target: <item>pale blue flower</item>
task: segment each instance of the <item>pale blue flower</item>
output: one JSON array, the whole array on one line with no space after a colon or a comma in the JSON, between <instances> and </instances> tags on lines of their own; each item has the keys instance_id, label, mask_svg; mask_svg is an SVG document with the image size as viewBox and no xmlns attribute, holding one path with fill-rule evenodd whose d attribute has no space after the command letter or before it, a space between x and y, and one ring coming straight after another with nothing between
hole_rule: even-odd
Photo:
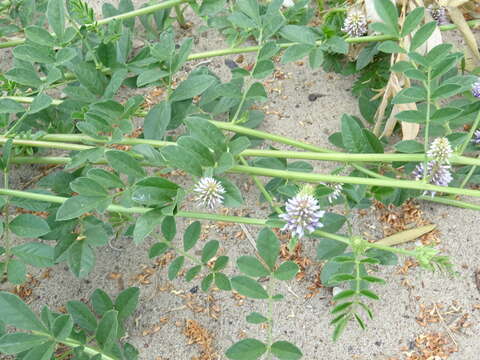
<instances>
[{"instance_id":1,"label":"pale blue flower","mask_svg":"<svg viewBox=\"0 0 480 360\"><path fill-rule=\"evenodd\" d=\"M452 175L450 171L451 166L449 165L442 164L436 161L429 161L427 167L427 177L429 180L430 184L441 186L448 186L453 179ZM420 163L415 169L413 173L415 180L422 180L425 176L424 163ZM432 191L425 191L424 194L430 193L433 198L436 192Z\"/></svg>"},{"instance_id":2,"label":"pale blue flower","mask_svg":"<svg viewBox=\"0 0 480 360\"><path fill-rule=\"evenodd\" d=\"M368 31L368 27L366 18L364 14L358 11L353 11L348 14L344 21L344 23L341 30L346 33L351 37L358 37L365 36Z\"/></svg>"},{"instance_id":3,"label":"pale blue flower","mask_svg":"<svg viewBox=\"0 0 480 360\"><path fill-rule=\"evenodd\" d=\"M475 131L474 134L472 141L475 145L480 145L480 129L479 129Z\"/></svg>"},{"instance_id":4,"label":"pale blue flower","mask_svg":"<svg viewBox=\"0 0 480 360\"><path fill-rule=\"evenodd\" d=\"M302 238L307 233L311 233L324 225L319 221L325 212L320 210L320 207L317 200L312 195L303 193L299 193L294 197L290 199L286 202L286 213L280 215L280 217L287 222L282 230L288 230L292 232L292 234L298 236L298 238Z\"/></svg>"},{"instance_id":5,"label":"pale blue flower","mask_svg":"<svg viewBox=\"0 0 480 360\"><path fill-rule=\"evenodd\" d=\"M480 98L480 79L478 79L472 86L472 95L477 98Z\"/></svg>"}]
</instances>

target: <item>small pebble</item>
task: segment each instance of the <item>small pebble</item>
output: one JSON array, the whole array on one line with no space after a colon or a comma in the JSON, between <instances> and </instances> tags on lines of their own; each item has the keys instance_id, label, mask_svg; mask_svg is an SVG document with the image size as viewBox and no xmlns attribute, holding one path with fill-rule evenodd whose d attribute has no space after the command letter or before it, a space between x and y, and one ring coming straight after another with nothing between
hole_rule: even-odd
<instances>
[{"instance_id":1,"label":"small pebble","mask_svg":"<svg viewBox=\"0 0 480 360\"><path fill-rule=\"evenodd\" d=\"M339 294L339 293L343 291L343 289L339 287L333 287L332 291L333 297L334 297Z\"/></svg>"},{"instance_id":2,"label":"small pebble","mask_svg":"<svg viewBox=\"0 0 480 360\"><path fill-rule=\"evenodd\" d=\"M234 69L238 67L238 64L234 61L230 59L225 59L225 61L224 62L227 67L231 69Z\"/></svg>"},{"instance_id":3,"label":"small pebble","mask_svg":"<svg viewBox=\"0 0 480 360\"><path fill-rule=\"evenodd\" d=\"M324 96L324 95L316 93L313 93L308 95L308 100L313 102L314 101L320 97Z\"/></svg>"}]
</instances>

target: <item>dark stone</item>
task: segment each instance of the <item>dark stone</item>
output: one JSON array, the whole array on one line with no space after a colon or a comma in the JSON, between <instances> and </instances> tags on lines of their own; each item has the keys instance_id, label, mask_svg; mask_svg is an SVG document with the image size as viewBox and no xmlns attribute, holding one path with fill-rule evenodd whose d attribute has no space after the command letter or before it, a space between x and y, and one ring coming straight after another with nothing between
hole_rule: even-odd
<instances>
[{"instance_id":1,"label":"dark stone","mask_svg":"<svg viewBox=\"0 0 480 360\"><path fill-rule=\"evenodd\" d=\"M227 67L231 69L234 69L238 67L238 64L234 61L230 59L225 59L224 62Z\"/></svg>"},{"instance_id":2,"label":"dark stone","mask_svg":"<svg viewBox=\"0 0 480 360\"><path fill-rule=\"evenodd\" d=\"M326 95L315 93L313 93L308 95L308 100L313 102L314 101L319 98L324 96Z\"/></svg>"}]
</instances>

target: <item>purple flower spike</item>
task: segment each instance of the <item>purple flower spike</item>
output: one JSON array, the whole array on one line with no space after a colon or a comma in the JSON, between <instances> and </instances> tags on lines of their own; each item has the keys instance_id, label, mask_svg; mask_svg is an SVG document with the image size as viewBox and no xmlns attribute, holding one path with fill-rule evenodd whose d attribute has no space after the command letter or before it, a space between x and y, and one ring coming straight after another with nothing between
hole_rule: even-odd
<instances>
[{"instance_id":1,"label":"purple flower spike","mask_svg":"<svg viewBox=\"0 0 480 360\"><path fill-rule=\"evenodd\" d=\"M358 11L354 11L346 16L343 26L341 30L346 33L351 37L358 37L365 36L368 31L368 27L366 18L364 14Z\"/></svg>"},{"instance_id":2,"label":"purple flower spike","mask_svg":"<svg viewBox=\"0 0 480 360\"><path fill-rule=\"evenodd\" d=\"M472 95L477 98L480 98L480 80L479 78L472 86Z\"/></svg>"},{"instance_id":3,"label":"purple flower spike","mask_svg":"<svg viewBox=\"0 0 480 360\"><path fill-rule=\"evenodd\" d=\"M317 201L312 195L300 193L286 202L286 213L280 215L287 223L282 230L288 230L300 238L304 237L305 233L311 233L324 225L320 222L320 218L324 215L325 211L321 211Z\"/></svg>"},{"instance_id":4,"label":"purple flower spike","mask_svg":"<svg viewBox=\"0 0 480 360\"><path fill-rule=\"evenodd\" d=\"M447 10L445 7L431 4L427 8L432 18L436 21L439 26L448 24L450 23L448 19Z\"/></svg>"},{"instance_id":5,"label":"purple flower spike","mask_svg":"<svg viewBox=\"0 0 480 360\"><path fill-rule=\"evenodd\" d=\"M480 145L480 129L479 129L475 131L474 134L472 141L475 145Z\"/></svg>"},{"instance_id":6,"label":"purple flower spike","mask_svg":"<svg viewBox=\"0 0 480 360\"><path fill-rule=\"evenodd\" d=\"M441 186L447 186L453 179L450 171L451 165L443 165L435 161L430 161L427 166L427 177L429 177L429 182L434 185ZM413 173L415 180L421 180L425 177L424 163L420 163L415 169ZM435 192L430 191L426 191L424 194L430 193L432 197L435 195Z\"/></svg>"}]
</instances>

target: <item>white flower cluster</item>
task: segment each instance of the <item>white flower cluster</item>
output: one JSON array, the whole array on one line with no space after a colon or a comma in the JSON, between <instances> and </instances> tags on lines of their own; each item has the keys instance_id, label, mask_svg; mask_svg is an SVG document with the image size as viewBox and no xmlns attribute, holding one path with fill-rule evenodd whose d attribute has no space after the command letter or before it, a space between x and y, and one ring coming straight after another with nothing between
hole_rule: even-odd
<instances>
[{"instance_id":1,"label":"white flower cluster","mask_svg":"<svg viewBox=\"0 0 480 360\"><path fill-rule=\"evenodd\" d=\"M348 14L344 21L344 23L341 30L346 33L351 37L358 37L365 36L368 32L368 27L366 18L364 14L359 11L353 11Z\"/></svg>"}]
</instances>

